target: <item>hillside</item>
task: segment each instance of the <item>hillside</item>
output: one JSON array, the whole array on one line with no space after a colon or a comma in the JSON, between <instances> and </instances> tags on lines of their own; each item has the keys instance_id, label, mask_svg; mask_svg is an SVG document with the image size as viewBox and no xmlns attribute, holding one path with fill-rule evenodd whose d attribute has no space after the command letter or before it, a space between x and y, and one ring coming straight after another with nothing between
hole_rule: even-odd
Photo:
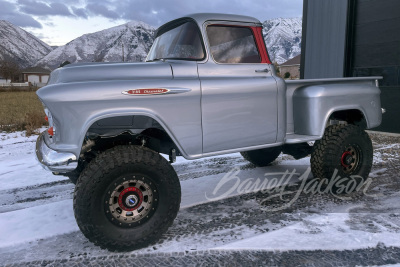
<instances>
[{"instance_id":1,"label":"hillside","mask_svg":"<svg viewBox=\"0 0 400 267\"><path fill-rule=\"evenodd\" d=\"M97 32L84 35L74 40L63 46L58 47L38 62L37 65L54 69L58 67L62 62L67 61L72 63L79 62L113 62L122 61L123 48L124 46L124 61L144 61L153 41L154 28L142 22L137 22L133 21L128 23L115 27Z\"/></svg>"},{"instance_id":2,"label":"hillside","mask_svg":"<svg viewBox=\"0 0 400 267\"><path fill-rule=\"evenodd\" d=\"M142 22L133 21L116 27L84 35L66 44L55 49L36 64L40 66L55 69L64 61L68 61L72 63L79 62L115 62L122 61L123 54L123 45L124 47L124 60L132 62L135 61L144 61L153 41L154 28ZM301 48L302 18L279 18L277 19L268 20L263 23L264 27L263 33L272 61L276 61L280 64L300 54Z\"/></svg>"},{"instance_id":3,"label":"hillside","mask_svg":"<svg viewBox=\"0 0 400 267\"><path fill-rule=\"evenodd\" d=\"M280 64L296 56L301 53L302 25L302 18L278 18L274 19L268 20L263 23L264 28L263 32L270 56L272 60L277 62Z\"/></svg>"},{"instance_id":4,"label":"hillside","mask_svg":"<svg viewBox=\"0 0 400 267\"><path fill-rule=\"evenodd\" d=\"M36 37L24 30L14 25L7 21L0 20L0 60L6 59L7 60L12 60L17 62L21 68L25 68L33 65L37 63L37 61L52 51L51 47Z\"/></svg>"}]
</instances>

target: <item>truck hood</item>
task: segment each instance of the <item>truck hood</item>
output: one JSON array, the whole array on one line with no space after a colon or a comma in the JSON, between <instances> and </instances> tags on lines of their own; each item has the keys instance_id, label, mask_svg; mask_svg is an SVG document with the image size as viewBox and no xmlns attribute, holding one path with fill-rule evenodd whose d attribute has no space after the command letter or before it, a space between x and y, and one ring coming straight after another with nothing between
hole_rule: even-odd
<instances>
[{"instance_id":1,"label":"truck hood","mask_svg":"<svg viewBox=\"0 0 400 267\"><path fill-rule=\"evenodd\" d=\"M69 83L95 81L125 80L148 79L148 78L155 79L165 79L172 78L172 73L171 66L165 62L157 61L159 62L124 63L80 63L68 65L55 70L51 73L48 85L60 83Z\"/></svg>"}]
</instances>

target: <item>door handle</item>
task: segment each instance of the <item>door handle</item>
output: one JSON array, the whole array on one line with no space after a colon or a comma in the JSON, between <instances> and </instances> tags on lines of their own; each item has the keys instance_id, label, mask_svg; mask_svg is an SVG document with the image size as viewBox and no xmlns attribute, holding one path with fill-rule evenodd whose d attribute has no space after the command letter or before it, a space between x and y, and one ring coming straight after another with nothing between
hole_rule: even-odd
<instances>
[{"instance_id":1,"label":"door handle","mask_svg":"<svg viewBox=\"0 0 400 267\"><path fill-rule=\"evenodd\" d=\"M264 68L266 69L255 70L256 73L268 73L269 71L269 69L268 68Z\"/></svg>"}]
</instances>

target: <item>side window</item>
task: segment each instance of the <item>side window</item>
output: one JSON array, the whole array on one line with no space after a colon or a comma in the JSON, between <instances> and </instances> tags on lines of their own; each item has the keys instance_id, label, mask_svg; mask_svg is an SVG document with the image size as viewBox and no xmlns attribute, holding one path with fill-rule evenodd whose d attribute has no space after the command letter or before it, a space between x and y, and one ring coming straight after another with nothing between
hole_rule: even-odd
<instances>
[{"instance_id":1,"label":"side window","mask_svg":"<svg viewBox=\"0 0 400 267\"><path fill-rule=\"evenodd\" d=\"M201 36L197 25L192 20L176 27L168 30L163 33L156 38L154 42L146 60L151 61L162 59L204 60L205 54Z\"/></svg>"},{"instance_id":2,"label":"side window","mask_svg":"<svg viewBox=\"0 0 400 267\"><path fill-rule=\"evenodd\" d=\"M210 44L211 53L215 61L219 63L261 63L261 59L255 42L252 30L246 27L223 26L215 25L207 26L207 33Z\"/></svg>"}]
</instances>

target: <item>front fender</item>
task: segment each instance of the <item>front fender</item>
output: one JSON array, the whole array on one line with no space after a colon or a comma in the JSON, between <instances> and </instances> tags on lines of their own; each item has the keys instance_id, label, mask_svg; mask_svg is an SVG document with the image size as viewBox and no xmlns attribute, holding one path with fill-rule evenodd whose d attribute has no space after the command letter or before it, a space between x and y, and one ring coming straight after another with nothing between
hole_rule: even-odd
<instances>
[{"instance_id":1,"label":"front fender","mask_svg":"<svg viewBox=\"0 0 400 267\"><path fill-rule=\"evenodd\" d=\"M79 157L83 141L90 126L95 122L101 119L120 116L127 116L142 115L150 117L157 121L166 131L186 158L201 155L202 141L200 95L200 84L198 79L182 79L170 80L159 79L155 80L127 81L100 81L80 83L70 83L50 85L40 91L37 95L51 112L57 127L55 142L49 145L54 150L62 152L70 152ZM188 88L182 93L137 96L133 95L125 95L123 92L140 88L166 88Z\"/></svg>"}]
</instances>

